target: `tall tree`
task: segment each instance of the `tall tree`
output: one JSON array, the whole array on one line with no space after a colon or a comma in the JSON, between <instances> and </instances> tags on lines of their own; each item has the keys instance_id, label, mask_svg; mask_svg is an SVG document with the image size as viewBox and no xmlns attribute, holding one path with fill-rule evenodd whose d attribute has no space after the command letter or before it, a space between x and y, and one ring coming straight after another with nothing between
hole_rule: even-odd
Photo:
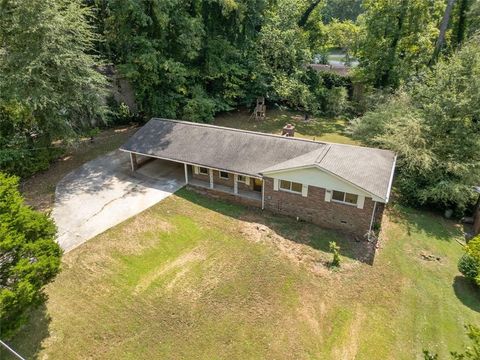
<instances>
[{"instance_id":1,"label":"tall tree","mask_svg":"<svg viewBox=\"0 0 480 360\"><path fill-rule=\"evenodd\" d=\"M86 20L90 13L82 4L80 0L37 0L25 1L3 0L0 5L0 168L16 172L16 163L29 160L35 169L36 154L43 153L37 148L48 149L53 139L64 138L70 136L83 127L88 127L102 119L104 111L105 78L94 68L98 61L91 53L94 41L94 32ZM30 171L25 169L17 173L27 176Z\"/></svg>"},{"instance_id":2,"label":"tall tree","mask_svg":"<svg viewBox=\"0 0 480 360\"><path fill-rule=\"evenodd\" d=\"M359 46L360 74L369 82L378 87L397 87L412 75L416 74L426 67L431 57L438 32L437 25L443 13L444 7L443 0L433 0L429 2L422 0L403 0L399 1L385 0L366 0L364 3L365 13L358 19L363 29L363 35Z\"/></svg>"},{"instance_id":3,"label":"tall tree","mask_svg":"<svg viewBox=\"0 0 480 360\"><path fill-rule=\"evenodd\" d=\"M0 172L0 324L1 338L10 337L20 325L25 322L29 309L44 300L43 287L56 276L59 270L61 253L60 247L55 241L56 228L52 221L44 214L35 211L26 206L18 190L18 178L10 177Z\"/></svg>"},{"instance_id":4,"label":"tall tree","mask_svg":"<svg viewBox=\"0 0 480 360\"><path fill-rule=\"evenodd\" d=\"M477 184L480 177L480 75L480 38L473 38L448 59L442 59L429 71L416 82L397 94L388 102L353 122L354 135L370 144L394 150L399 156L399 175L397 183L398 187L405 198L417 204L434 204L444 207L456 207L461 213L474 198L472 187Z\"/></svg>"}]
</instances>

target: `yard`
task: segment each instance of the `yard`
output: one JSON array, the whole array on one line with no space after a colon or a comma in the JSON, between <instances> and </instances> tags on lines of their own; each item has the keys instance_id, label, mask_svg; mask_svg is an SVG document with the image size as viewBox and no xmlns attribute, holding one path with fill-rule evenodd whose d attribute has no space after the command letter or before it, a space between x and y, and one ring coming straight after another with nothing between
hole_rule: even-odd
<instances>
[{"instance_id":1,"label":"yard","mask_svg":"<svg viewBox=\"0 0 480 360\"><path fill-rule=\"evenodd\" d=\"M68 359L93 358L113 359L166 358L240 359L251 358L299 359L405 359L420 358L422 349L427 348L445 355L450 350L460 349L465 341L463 325L480 322L478 293L456 271L456 262L462 251L456 240L462 235L456 224L433 215L399 207L390 210L383 229L383 239L372 263L371 244L353 241L337 233L323 230L315 226L208 199L183 189L174 196L95 238L64 256L63 271L47 289L48 299L46 306L35 312L33 320L11 343L28 358ZM328 241L336 240L342 249L342 268L336 272L328 269ZM433 254L440 260L426 261L424 254Z\"/></svg>"},{"instance_id":2,"label":"yard","mask_svg":"<svg viewBox=\"0 0 480 360\"><path fill-rule=\"evenodd\" d=\"M182 190L164 201L98 236L64 256L62 273L46 289L48 299L45 305L34 312L31 320L10 343L28 359L80 359L89 358L112 359L264 359L421 359L423 348L440 353L440 359L446 359L450 350L460 350L465 343L464 325L471 323L480 325L480 293L462 278L455 266L462 253L462 229L457 223L429 213L394 205L387 210L376 254L372 243L355 241L340 234L288 218L209 199L186 190ZM264 123L255 123L242 113L218 118L215 124L277 133L286 122L295 122L298 135L321 140L351 142L343 133L344 122L318 119L305 124L298 114L272 112ZM70 169L61 163L40 176L44 196L35 197L33 185L24 188L31 201L50 199L59 174ZM329 269L329 240L341 246L342 265L339 270ZM124 137L120 135L109 144L103 143L102 147L109 150ZM99 151L95 148L81 156L89 158Z\"/></svg>"}]
</instances>

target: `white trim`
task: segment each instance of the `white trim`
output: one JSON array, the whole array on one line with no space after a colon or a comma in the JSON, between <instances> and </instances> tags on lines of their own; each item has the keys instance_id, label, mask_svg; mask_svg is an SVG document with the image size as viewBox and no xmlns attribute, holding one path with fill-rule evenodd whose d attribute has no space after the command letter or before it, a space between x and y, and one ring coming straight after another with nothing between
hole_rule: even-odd
<instances>
[{"instance_id":1,"label":"white trim","mask_svg":"<svg viewBox=\"0 0 480 360\"><path fill-rule=\"evenodd\" d=\"M266 181L262 180L262 199L261 197L262 201L262 210L264 210L265 204L265 182Z\"/></svg>"},{"instance_id":2,"label":"white trim","mask_svg":"<svg viewBox=\"0 0 480 360\"><path fill-rule=\"evenodd\" d=\"M198 175L199 173L199 167L194 165L192 165L192 166L194 170L194 174Z\"/></svg>"},{"instance_id":3,"label":"white trim","mask_svg":"<svg viewBox=\"0 0 480 360\"><path fill-rule=\"evenodd\" d=\"M174 162L184 164L195 166L204 167L219 171L226 171L230 173L235 174L246 176L253 178L263 179L263 176L256 176L251 174L241 173L229 170L217 168L213 168L202 164L194 163L186 161L178 160L156 156L154 155L137 152L119 148L119 150L124 152L129 153L145 156L158 159Z\"/></svg>"},{"instance_id":4,"label":"white trim","mask_svg":"<svg viewBox=\"0 0 480 360\"><path fill-rule=\"evenodd\" d=\"M360 195L351 193L344 191L337 190L333 189L332 192L331 201L336 203L353 206L358 207L358 206ZM356 203L352 203L345 201L347 193L348 194L357 196L357 201ZM336 192L342 193L344 194L343 199L344 199L343 201L337 200L333 198L333 193Z\"/></svg>"},{"instance_id":5,"label":"white trim","mask_svg":"<svg viewBox=\"0 0 480 360\"><path fill-rule=\"evenodd\" d=\"M380 196L376 195L371 192L340 176L318 165L314 164L310 165L305 165L296 167L286 168L284 169L265 172L260 173L265 176L277 173L302 169L315 168L328 174L340 180L349 184L357 189L370 195L375 199L377 199L382 200L377 202L385 202L385 199L381 198Z\"/></svg>"},{"instance_id":6,"label":"white trim","mask_svg":"<svg viewBox=\"0 0 480 360\"><path fill-rule=\"evenodd\" d=\"M236 174L234 174L234 194L238 194L238 175Z\"/></svg>"},{"instance_id":7,"label":"white trim","mask_svg":"<svg viewBox=\"0 0 480 360\"><path fill-rule=\"evenodd\" d=\"M185 180L186 184L188 184L188 169L187 164L184 164Z\"/></svg>"},{"instance_id":8,"label":"white trim","mask_svg":"<svg viewBox=\"0 0 480 360\"><path fill-rule=\"evenodd\" d=\"M397 157L397 155L395 155L394 162L393 164L390 178L389 183L387 190L387 195L385 201L385 203L388 203L391 191L392 183L393 185L393 180L395 169Z\"/></svg>"},{"instance_id":9,"label":"white trim","mask_svg":"<svg viewBox=\"0 0 480 360\"><path fill-rule=\"evenodd\" d=\"M332 190L330 189L325 189L325 202L330 202L332 197Z\"/></svg>"},{"instance_id":10,"label":"white trim","mask_svg":"<svg viewBox=\"0 0 480 360\"><path fill-rule=\"evenodd\" d=\"M250 184L250 177L249 176L245 176L245 183L248 187Z\"/></svg>"},{"instance_id":11,"label":"white trim","mask_svg":"<svg viewBox=\"0 0 480 360\"><path fill-rule=\"evenodd\" d=\"M278 191L279 189L279 179L275 178L273 179L274 181L273 185L274 191Z\"/></svg>"},{"instance_id":12,"label":"white trim","mask_svg":"<svg viewBox=\"0 0 480 360\"><path fill-rule=\"evenodd\" d=\"M303 184L296 182L288 180L285 180L279 179L279 190L282 191L296 194L300 194L303 195ZM292 187L293 183L299 184L302 185L302 190L300 191L296 191L292 190ZM289 182L290 184L290 189L286 189L281 187L281 183L282 181Z\"/></svg>"},{"instance_id":13,"label":"white trim","mask_svg":"<svg viewBox=\"0 0 480 360\"><path fill-rule=\"evenodd\" d=\"M365 196L359 196L358 199L357 204L357 208L362 209L363 209L365 201Z\"/></svg>"},{"instance_id":14,"label":"white trim","mask_svg":"<svg viewBox=\"0 0 480 360\"><path fill-rule=\"evenodd\" d=\"M303 197L307 197L308 195L308 185L304 184L302 184L302 195Z\"/></svg>"}]
</instances>

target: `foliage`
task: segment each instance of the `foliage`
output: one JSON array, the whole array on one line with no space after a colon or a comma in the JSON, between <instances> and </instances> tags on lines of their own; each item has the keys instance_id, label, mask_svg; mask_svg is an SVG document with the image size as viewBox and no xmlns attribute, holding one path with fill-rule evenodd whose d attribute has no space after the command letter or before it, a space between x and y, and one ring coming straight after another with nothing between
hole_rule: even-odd
<instances>
[{"instance_id":1,"label":"foliage","mask_svg":"<svg viewBox=\"0 0 480 360\"><path fill-rule=\"evenodd\" d=\"M471 239L465 247L465 253L460 259L458 263L458 268L461 273L468 279L474 281L480 287L480 275L479 277L480 269L480 236L476 236L475 238Z\"/></svg>"},{"instance_id":2,"label":"foliage","mask_svg":"<svg viewBox=\"0 0 480 360\"><path fill-rule=\"evenodd\" d=\"M398 155L398 170L397 187L405 199L417 204L434 204L444 207L455 207L461 213L473 200L472 186L478 182L480 175L480 40L474 37L449 59L440 61L432 70L425 73L419 81L399 91L386 103L367 113L363 117L352 122L353 136L368 144L394 150Z\"/></svg>"},{"instance_id":3,"label":"foliage","mask_svg":"<svg viewBox=\"0 0 480 360\"><path fill-rule=\"evenodd\" d=\"M54 223L44 214L35 211L25 205L18 189L18 182L17 178L0 173L0 318L2 337L10 337L26 319L28 309L42 301L43 297L42 289L45 284L52 280L59 271L61 251L54 239L56 231Z\"/></svg>"},{"instance_id":4,"label":"foliage","mask_svg":"<svg viewBox=\"0 0 480 360\"><path fill-rule=\"evenodd\" d=\"M470 340L473 344L471 346L467 346L464 353L451 352L451 358L454 360L476 360L480 359L480 328L476 326L472 325L468 325L464 328L466 328L467 335ZM425 360L438 360L438 354L433 354L426 350L423 351Z\"/></svg>"},{"instance_id":5,"label":"foliage","mask_svg":"<svg viewBox=\"0 0 480 360\"><path fill-rule=\"evenodd\" d=\"M69 137L80 129L94 124L104 116L103 98L105 85L104 77L94 69L96 58L88 53L93 48L94 34L86 19L90 15L89 10L81 6L80 0L50 0L14 1L8 0L0 3L0 150L0 169L25 176L45 168L48 163L55 154L56 150L51 148L52 140Z\"/></svg>"},{"instance_id":6,"label":"foliage","mask_svg":"<svg viewBox=\"0 0 480 360\"><path fill-rule=\"evenodd\" d=\"M434 47L438 34L438 25L442 17L446 1L440 0L425 1L421 0L403 0L399 1L381 0L365 0L363 4L365 11L358 21L362 25L363 33L359 46L360 76L368 82L378 87L396 87L403 83L411 77L424 69L428 64L434 51Z\"/></svg>"},{"instance_id":7,"label":"foliage","mask_svg":"<svg viewBox=\"0 0 480 360\"><path fill-rule=\"evenodd\" d=\"M324 6L321 10L322 18L323 22L328 23L335 20L344 21L355 21L362 12L362 4L363 0L326 0Z\"/></svg>"},{"instance_id":8,"label":"foliage","mask_svg":"<svg viewBox=\"0 0 480 360\"><path fill-rule=\"evenodd\" d=\"M339 267L340 265L340 247L334 241L330 241L332 242L329 242L329 250L332 252L333 256L331 263L331 266L334 267Z\"/></svg>"}]
</instances>

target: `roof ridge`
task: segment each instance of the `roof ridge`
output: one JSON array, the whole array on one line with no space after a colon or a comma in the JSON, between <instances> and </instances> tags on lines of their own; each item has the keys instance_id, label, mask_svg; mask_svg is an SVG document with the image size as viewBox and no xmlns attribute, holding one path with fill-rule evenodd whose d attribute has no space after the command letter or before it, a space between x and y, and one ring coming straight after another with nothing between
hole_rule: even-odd
<instances>
[{"instance_id":1,"label":"roof ridge","mask_svg":"<svg viewBox=\"0 0 480 360\"><path fill-rule=\"evenodd\" d=\"M282 138L286 139L291 140L306 142L325 145L338 145L335 143L329 143L327 142L308 139L292 137L288 137L276 134L267 133L255 131L248 130L216 125L211 124L199 123L188 121L163 118L155 118L155 117L150 120L165 121L190 125L192 126L207 127L211 128L222 129L238 132L253 134L263 136Z\"/></svg>"}]
</instances>

